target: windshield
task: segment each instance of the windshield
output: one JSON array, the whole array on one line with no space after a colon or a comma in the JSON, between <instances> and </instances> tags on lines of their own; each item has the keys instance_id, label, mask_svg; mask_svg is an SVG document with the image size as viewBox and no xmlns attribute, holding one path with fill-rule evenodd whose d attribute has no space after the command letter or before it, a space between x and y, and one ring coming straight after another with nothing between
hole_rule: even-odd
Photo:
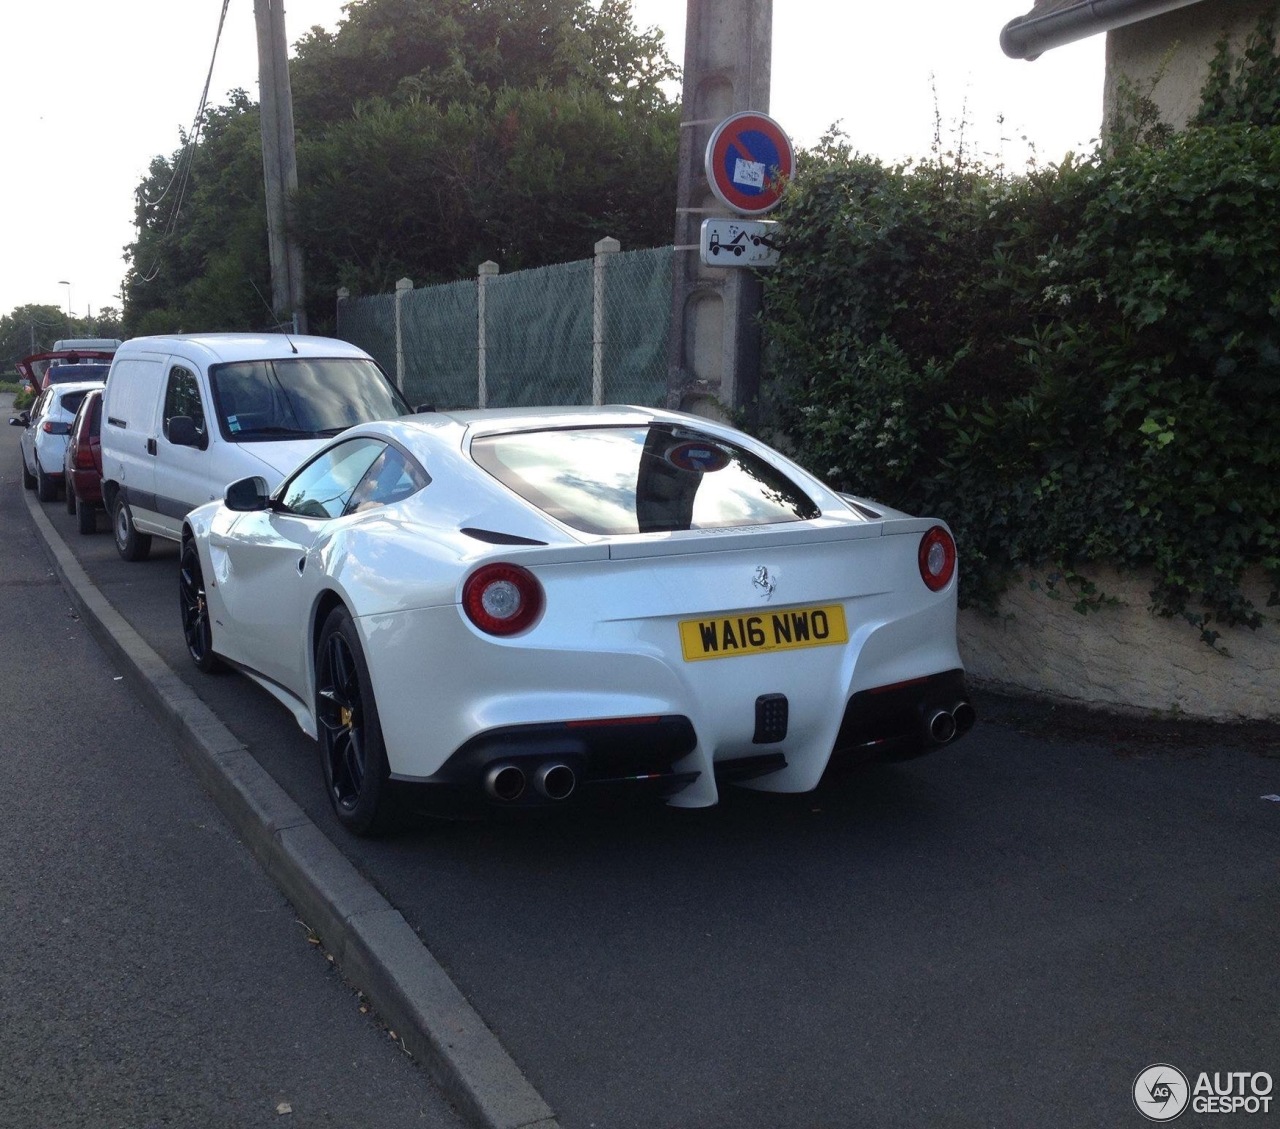
<instances>
[{"instance_id":1,"label":"windshield","mask_svg":"<svg viewBox=\"0 0 1280 1129\"><path fill-rule=\"evenodd\" d=\"M736 444L684 427L656 425L645 427L610 427L554 430L479 437L471 445L471 456L480 466L527 501L571 527L588 533L614 535L783 523L816 518L820 512L810 499L780 471Z\"/></svg>"},{"instance_id":2,"label":"windshield","mask_svg":"<svg viewBox=\"0 0 1280 1129\"><path fill-rule=\"evenodd\" d=\"M373 362L362 358L296 358L228 363L211 367L210 379L219 427L224 438L232 442L332 436L358 423L392 418L411 413L404 399Z\"/></svg>"}]
</instances>

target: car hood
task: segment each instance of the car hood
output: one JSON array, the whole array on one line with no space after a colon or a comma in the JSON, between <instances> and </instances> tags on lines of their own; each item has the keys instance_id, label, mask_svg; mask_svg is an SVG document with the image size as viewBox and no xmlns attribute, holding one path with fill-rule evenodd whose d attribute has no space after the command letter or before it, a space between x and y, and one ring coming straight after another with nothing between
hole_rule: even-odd
<instances>
[{"instance_id":1,"label":"car hood","mask_svg":"<svg viewBox=\"0 0 1280 1129\"><path fill-rule=\"evenodd\" d=\"M245 473L241 477L259 474L266 478L272 488L297 466L327 442L327 438L309 438L260 442L243 442L235 445L245 458ZM254 460L262 464L261 470L252 466Z\"/></svg>"}]
</instances>

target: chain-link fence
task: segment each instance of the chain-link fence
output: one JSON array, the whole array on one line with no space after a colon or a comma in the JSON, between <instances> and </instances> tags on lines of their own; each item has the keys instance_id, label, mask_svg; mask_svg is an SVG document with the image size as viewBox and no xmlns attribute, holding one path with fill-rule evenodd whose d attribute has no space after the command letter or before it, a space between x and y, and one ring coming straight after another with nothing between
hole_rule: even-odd
<instances>
[{"instance_id":1,"label":"chain-link fence","mask_svg":"<svg viewBox=\"0 0 1280 1129\"><path fill-rule=\"evenodd\" d=\"M659 405L665 400L672 247L621 253L610 239L598 245L595 258L502 275L486 264L476 279L363 298L342 298L338 304L338 336L365 349L394 377L411 403L451 408L628 403Z\"/></svg>"}]
</instances>

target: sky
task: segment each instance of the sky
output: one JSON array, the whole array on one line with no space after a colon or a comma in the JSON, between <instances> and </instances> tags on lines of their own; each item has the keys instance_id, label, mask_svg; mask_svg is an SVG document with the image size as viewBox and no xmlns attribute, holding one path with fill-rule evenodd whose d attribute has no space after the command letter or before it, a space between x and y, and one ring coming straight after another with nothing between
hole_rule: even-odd
<instances>
[{"instance_id":1,"label":"sky","mask_svg":"<svg viewBox=\"0 0 1280 1129\"><path fill-rule=\"evenodd\" d=\"M53 304L80 317L108 305L120 307L124 246L133 239L133 195L154 156L171 156L179 146L179 130L191 127L209 69L223 0L0 0L0 146L9 164L0 182L0 315L28 303ZM800 148L814 145L828 127L838 122L855 149L891 163L928 154L938 114L948 147L962 122L966 147L1016 171L1032 154L1041 165L1090 148L1101 126L1105 37L1099 36L1050 51L1033 63L1006 58L997 44L1002 25L1031 8L1031 0L900 0L894 1L775 0L773 11L771 112ZM210 105L223 104L229 90L240 87L258 98L253 0L231 0L210 86ZM686 0L632 0L636 25L663 29L672 59L682 64ZM315 24L334 30L342 18L343 0L286 0L286 33L292 43Z\"/></svg>"}]
</instances>

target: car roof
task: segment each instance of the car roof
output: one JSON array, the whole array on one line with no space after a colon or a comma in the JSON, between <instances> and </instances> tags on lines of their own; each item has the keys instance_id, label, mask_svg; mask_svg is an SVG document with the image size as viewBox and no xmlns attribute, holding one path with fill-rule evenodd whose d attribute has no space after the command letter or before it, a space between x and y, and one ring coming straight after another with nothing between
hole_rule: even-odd
<instances>
[{"instance_id":1,"label":"car roof","mask_svg":"<svg viewBox=\"0 0 1280 1129\"><path fill-rule=\"evenodd\" d=\"M100 379L93 381L64 382L51 385L48 390L54 392L59 398L68 393L83 392L104 388L104 382Z\"/></svg>"},{"instance_id":2,"label":"car roof","mask_svg":"<svg viewBox=\"0 0 1280 1129\"><path fill-rule=\"evenodd\" d=\"M142 354L176 354L200 358L206 365L239 361L287 359L295 357L343 357L369 359L366 352L347 342L332 338L276 333L195 333L131 338L116 350L116 360Z\"/></svg>"}]
</instances>

